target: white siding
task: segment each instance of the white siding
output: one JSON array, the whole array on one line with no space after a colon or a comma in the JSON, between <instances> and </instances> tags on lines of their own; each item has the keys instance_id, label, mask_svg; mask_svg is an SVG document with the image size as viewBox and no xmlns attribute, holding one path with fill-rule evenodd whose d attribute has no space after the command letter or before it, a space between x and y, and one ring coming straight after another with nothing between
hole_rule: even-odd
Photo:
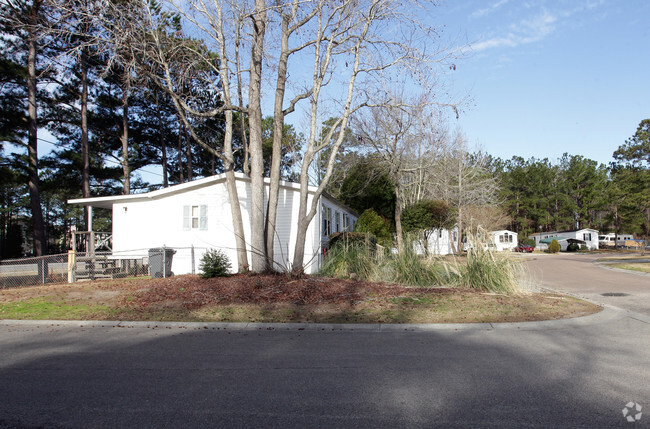
<instances>
[{"instance_id":1,"label":"white siding","mask_svg":"<svg viewBox=\"0 0 650 429\"><path fill-rule=\"evenodd\" d=\"M496 250L501 251L511 250L518 245L518 236L515 232L507 230L500 230L498 231L491 231L490 233L495 244Z\"/></svg>"},{"instance_id":2,"label":"white siding","mask_svg":"<svg viewBox=\"0 0 650 429\"><path fill-rule=\"evenodd\" d=\"M329 241L329 235L339 232L352 232L358 218L350 209L325 196L323 196L319 205L318 223L316 217L309 227L313 229L313 237L314 241L312 245L313 251L319 255L319 261L322 260L322 249L327 246ZM330 225L329 232L324 231L325 222L324 221L327 211L329 211L330 217ZM349 225L345 226L343 220L345 216ZM318 270L314 267L313 272Z\"/></svg>"},{"instance_id":3,"label":"white siding","mask_svg":"<svg viewBox=\"0 0 650 429\"><path fill-rule=\"evenodd\" d=\"M434 255L445 255L453 253L454 248L450 240L449 230L445 229L440 230L436 229L431 232L428 238L427 247L429 254ZM426 254L425 250L422 244L416 241L414 244L414 251L418 254ZM452 238L457 237L457 227L451 230Z\"/></svg>"},{"instance_id":4,"label":"white siding","mask_svg":"<svg viewBox=\"0 0 650 429\"><path fill-rule=\"evenodd\" d=\"M281 271L290 270L293 260L295 245L297 237L297 226L299 206L299 192L294 189L280 187L278 210L276 221L276 231L274 235L274 253L275 269ZM304 263L305 271L309 274L315 273L319 269L318 246L314 239L314 231L318 231L319 218L318 213L311 222L306 235ZM308 208L314 197L310 195L308 199Z\"/></svg>"},{"instance_id":5,"label":"white siding","mask_svg":"<svg viewBox=\"0 0 650 429\"><path fill-rule=\"evenodd\" d=\"M588 249L593 250L598 250L599 247L598 242L598 231L593 229L586 228L580 230L538 233L530 235L529 237L534 239L538 245L540 240L547 238L551 238L564 239L570 238L585 241Z\"/></svg>"},{"instance_id":6,"label":"white siding","mask_svg":"<svg viewBox=\"0 0 650 429\"><path fill-rule=\"evenodd\" d=\"M183 274L198 270L199 261L204 251L211 248L221 249L228 255L233 265L233 271L237 269L235 234L232 225L231 208L224 175L201 179L145 194L70 200L72 204L88 204L98 207L113 207L113 251L115 257L147 257L149 249L163 247L174 248L178 252L173 256L172 271L176 274ZM282 183L280 189L277 219L274 242L275 268L279 270L291 269L296 239L299 203L299 189L296 184ZM322 244L321 228L323 204L332 209L332 226L336 230L336 213L338 213L338 229L343 231L343 215L350 222L350 230L358 218L349 209L324 196L320 199L316 214L310 224L306 235L304 264L306 273L314 273L320 268ZM250 244L251 191L249 179L238 173L236 183L243 220L245 241ZM194 266L190 257L191 249L195 249ZM249 262L252 251L260 251L247 247ZM313 200L313 193L308 196L308 206Z\"/></svg>"},{"instance_id":7,"label":"white siding","mask_svg":"<svg viewBox=\"0 0 650 429\"><path fill-rule=\"evenodd\" d=\"M192 273L190 253L189 247L195 246L195 271L204 251L210 248L219 248L227 253L235 271L237 260L234 234L231 219L230 205L224 182L148 201L119 203L113 205L113 234L114 252L115 256L147 255L150 248L162 247L187 248L177 252L173 259L172 270L175 274ZM207 218L207 226L187 229L184 217L184 207L205 206L204 211ZM249 206L245 201L241 204L246 239L249 243L250 233ZM238 191L245 197L248 183L237 181Z\"/></svg>"}]
</instances>

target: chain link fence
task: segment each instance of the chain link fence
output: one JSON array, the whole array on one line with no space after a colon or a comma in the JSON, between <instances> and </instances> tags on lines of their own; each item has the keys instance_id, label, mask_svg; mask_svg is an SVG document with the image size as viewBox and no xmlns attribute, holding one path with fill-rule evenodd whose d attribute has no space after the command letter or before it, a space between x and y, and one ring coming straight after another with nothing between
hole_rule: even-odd
<instances>
[{"instance_id":1,"label":"chain link fence","mask_svg":"<svg viewBox=\"0 0 650 429\"><path fill-rule=\"evenodd\" d=\"M68 254L58 254L41 257L24 258L22 259L4 260L0 261L0 288L18 287L50 283L59 283L67 281L68 273Z\"/></svg>"},{"instance_id":2,"label":"chain link fence","mask_svg":"<svg viewBox=\"0 0 650 429\"><path fill-rule=\"evenodd\" d=\"M185 247L161 247L155 248L115 252L70 252L66 254L61 254L19 259L0 260L0 289L57 283L62 283L86 280L111 279L142 276L161 277L168 277L177 274L195 274L198 269L198 262L207 248Z\"/></svg>"}]
</instances>

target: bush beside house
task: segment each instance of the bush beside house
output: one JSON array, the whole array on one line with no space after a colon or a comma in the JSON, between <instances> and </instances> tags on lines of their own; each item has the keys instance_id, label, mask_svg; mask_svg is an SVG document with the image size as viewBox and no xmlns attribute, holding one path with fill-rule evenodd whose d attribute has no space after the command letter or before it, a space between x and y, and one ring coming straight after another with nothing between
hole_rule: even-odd
<instances>
[{"instance_id":1,"label":"bush beside house","mask_svg":"<svg viewBox=\"0 0 650 429\"><path fill-rule=\"evenodd\" d=\"M201 277L204 278L222 277L227 276L231 268L231 263L227 255L222 251L218 249L209 249L203 256L200 261L199 270L202 272Z\"/></svg>"},{"instance_id":2,"label":"bush beside house","mask_svg":"<svg viewBox=\"0 0 650 429\"><path fill-rule=\"evenodd\" d=\"M549 243L548 249L550 253L556 253L560 252L561 248L561 246L557 240L555 239L553 239L550 244Z\"/></svg>"}]
</instances>

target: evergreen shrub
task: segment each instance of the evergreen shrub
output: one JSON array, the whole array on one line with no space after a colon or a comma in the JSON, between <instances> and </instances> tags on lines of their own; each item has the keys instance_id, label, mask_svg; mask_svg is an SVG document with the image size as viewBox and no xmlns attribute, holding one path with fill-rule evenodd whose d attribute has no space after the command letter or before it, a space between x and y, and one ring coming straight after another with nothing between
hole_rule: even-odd
<instances>
[{"instance_id":1,"label":"evergreen shrub","mask_svg":"<svg viewBox=\"0 0 650 429\"><path fill-rule=\"evenodd\" d=\"M227 255L222 250L216 249L209 249L202 257L200 262L199 269L201 272L201 277L206 278L221 277L228 276L232 265Z\"/></svg>"},{"instance_id":2,"label":"evergreen shrub","mask_svg":"<svg viewBox=\"0 0 650 429\"><path fill-rule=\"evenodd\" d=\"M367 209L360 216L355 225L354 232L367 233L373 234L376 238L378 244L388 248L392 248L392 236L390 226L388 221L379 215L372 209Z\"/></svg>"},{"instance_id":3,"label":"evergreen shrub","mask_svg":"<svg viewBox=\"0 0 650 429\"><path fill-rule=\"evenodd\" d=\"M557 240L555 239L554 238L550 244L549 243L548 249L550 253L556 253L560 252L561 248L561 246Z\"/></svg>"}]
</instances>

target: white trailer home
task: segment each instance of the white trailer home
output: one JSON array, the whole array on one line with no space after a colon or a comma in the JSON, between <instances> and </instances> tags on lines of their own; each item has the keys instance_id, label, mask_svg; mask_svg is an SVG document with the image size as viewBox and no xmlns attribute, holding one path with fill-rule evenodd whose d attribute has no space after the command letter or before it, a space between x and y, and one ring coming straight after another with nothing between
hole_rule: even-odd
<instances>
[{"instance_id":1,"label":"white trailer home","mask_svg":"<svg viewBox=\"0 0 650 429\"><path fill-rule=\"evenodd\" d=\"M497 231L490 231L491 236L494 243L497 251L512 251L518 244L518 233L508 230L499 230Z\"/></svg>"},{"instance_id":2,"label":"white trailer home","mask_svg":"<svg viewBox=\"0 0 650 429\"><path fill-rule=\"evenodd\" d=\"M196 249L196 257L173 257L172 270L176 275L194 272L202 254L209 249L221 249L229 256L235 272L237 259L229 196L225 181L225 173L146 193L70 200L69 203L112 209L112 250L115 258L132 258L146 256L149 249L165 247L179 249ZM325 194L320 199L318 210L309 227L305 245L304 267L306 273L315 273L320 267L323 246L331 233L352 230L358 217L356 213ZM299 184L281 181L274 249L275 269L286 270L291 268L296 238L299 202ZM241 173L236 173L236 184L242 213L246 242L250 243L251 190L250 179ZM310 188L309 204L313 199L315 188ZM253 250L248 243L249 262ZM267 178L266 191L268 195L269 182Z\"/></svg>"},{"instance_id":3,"label":"white trailer home","mask_svg":"<svg viewBox=\"0 0 650 429\"><path fill-rule=\"evenodd\" d=\"M599 244L600 248L607 247L621 246L625 246L628 241L634 240L633 234L622 234L608 233L610 234L599 235Z\"/></svg>"},{"instance_id":4,"label":"white trailer home","mask_svg":"<svg viewBox=\"0 0 650 429\"><path fill-rule=\"evenodd\" d=\"M451 231L444 229L436 229L429 232L425 250L423 240L418 240L413 243L414 250L416 254L423 255L427 253L431 255L447 255L455 252L458 230L455 226Z\"/></svg>"},{"instance_id":5,"label":"white trailer home","mask_svg":"<svg viewBox=\"0 0 650 429\"><path fill-rule=\"evenodd\" d=\"M562 250L566 250L568 244L567 239L574 240L580 244L584 244L590 250L599 250L598 234L598 230L587 228L578 230L543 232L530 235L529 237L535 240L537 249L545 249L544 244L542 240L555 238L562 245Z\"/></svg>"},{"instance_id":6,"label":"white trailer home","mask_svg":"<svg viewBox=\"0 0 650 429\"><path fill-rule=\"evenodd\" d=\"M456 245L458 234L458 228L454 227L451 231L444 229L437 229L432 231L428 238L427 249L430 255L447 255L455 252ZM484 244L486 250L509 251L518 245L518 236L516 232L505 230L490 231ZM423 246L419 243L415 243L415 250L417 254L425 254ZM463 250L466 252L471 245L464 243Z\"/></svg>"}]
</instances>

